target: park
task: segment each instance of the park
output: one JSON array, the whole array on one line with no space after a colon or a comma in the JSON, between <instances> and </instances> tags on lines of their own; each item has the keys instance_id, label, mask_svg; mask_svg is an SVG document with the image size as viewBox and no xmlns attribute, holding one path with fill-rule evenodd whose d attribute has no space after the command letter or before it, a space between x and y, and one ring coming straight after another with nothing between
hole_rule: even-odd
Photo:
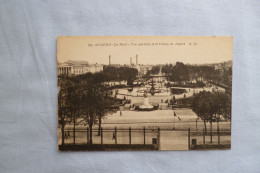
<instances>
[{"instance_id":1,"label":"park","mask_svg":"<svg viewBox=\"0 0 260 173\"><path fill-rule=\"evenodd\" d=\"M58 113L59 122L58 135L58 144L60 150L103 150L107 151L118 150L184 150L231 149L231 90L230 71L223 73L208 66L190 66L177 62L174 66L170 64L153 66L141 77L136 69L129 67L106 67L103 72L92 74L91 73L74 76L60 75L58 81L59 88Z\"/></svg>"}]
</instances>

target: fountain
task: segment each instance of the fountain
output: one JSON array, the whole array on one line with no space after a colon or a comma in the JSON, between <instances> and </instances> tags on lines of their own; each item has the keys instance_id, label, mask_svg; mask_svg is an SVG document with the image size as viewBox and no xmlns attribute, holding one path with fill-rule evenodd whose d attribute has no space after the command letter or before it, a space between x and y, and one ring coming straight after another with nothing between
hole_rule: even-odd
<instances>
[{"instance_id":1,"label":"fountain","mask_svg":"<svg viewBox=\"0 0 260 173\"><path fill-rule=\"evenodd\" d=\"M154 110L154 106L150 105L149 100L147 96L147 94L145 91L144 96L144 101L142 105L140 106L139 106L138 110L143 111L149 111Z\"/></svg>"},{"instance_id":2,"label":"fountain","mask_svg":"<svg viewBox=\"0 0 260 173\"><path fill-rule=\"evenodd\" d=\"M153 97L155 93L159 93L162 91L158 89L155 89L154 85L155 86L153 78L152 80L149 84L151 85L151 90L150 88L149 92Z\"/></svg>"}]
</instances>

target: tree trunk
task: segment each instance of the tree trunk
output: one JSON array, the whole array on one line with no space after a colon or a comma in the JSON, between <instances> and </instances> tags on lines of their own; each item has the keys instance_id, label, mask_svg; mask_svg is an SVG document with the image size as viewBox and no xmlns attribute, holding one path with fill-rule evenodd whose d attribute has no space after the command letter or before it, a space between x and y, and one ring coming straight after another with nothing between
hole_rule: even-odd
<instances>
[{"instance_id":1,"label":"tree trunk","mask_svg":"<svg viewBox=\"0 0 260 173\"><path fill-rule=\"evenodd\" d=\"M102 135L101 134L101 127L102 119L100 114L99 119L99 123L98 132L98 136Z\"/></svg>"},{"instance_id":2,"label":"tree trunk","mask_svg":"<svg viewBox=\"0 0 260 173\"><path fill-rule=\"evenodd\" d=\"M210 121L210 132L211 142L212 144L212 121Z\"/></svg>"},{"instance_id":3,"label":"tree trunk","mask_svg":"<svg viewBox=\"0 0 260 173\"><path fill-rule=\"evenodd\" d=\"M89 124L90 134L89 144L92 144L92 122L90 126Z\"/></svg>"},{"instance_id":4,"label":"tree trunk","mask_svg":"<svg viewBox=\"0 0 260 173\"><path fill-rule=\"evenodd\" d=\"M206 121L204 119L204 123L205 133L206 135L207 133Z\"/></svg>"}]
</instances>

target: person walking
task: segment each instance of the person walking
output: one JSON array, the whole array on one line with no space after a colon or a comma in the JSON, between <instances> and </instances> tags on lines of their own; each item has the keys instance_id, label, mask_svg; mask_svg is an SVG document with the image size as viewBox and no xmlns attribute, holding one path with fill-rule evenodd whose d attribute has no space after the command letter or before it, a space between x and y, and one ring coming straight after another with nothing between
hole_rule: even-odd
<instances>
[{"instance_id":1,"label":"person walking","mask_svg":"<svg viewBox=\"0 0 260 173\"><path fill-rule=\"evenodd\" d=\"M113 140L116 138L115 133L116 132L113 132L112 139Z\"/></svg>"}]
</instances>

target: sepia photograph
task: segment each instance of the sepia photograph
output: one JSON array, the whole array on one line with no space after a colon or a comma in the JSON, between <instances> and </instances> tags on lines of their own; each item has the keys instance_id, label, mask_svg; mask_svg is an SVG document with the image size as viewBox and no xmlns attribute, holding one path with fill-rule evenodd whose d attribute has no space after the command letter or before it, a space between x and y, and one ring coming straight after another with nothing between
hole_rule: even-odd
<instances>
[{"instance_id":1,"label":"sepia photograph","mask_svg":"<svg viewBox=\"0 0 260 173\"><path fill-rule=\"evenodd\" d=\"M233 43L233 37L203 36L58 36L57 41L57 67L58 93L57 109L58 127L58 151L101 151L184 150L224 150L231 149L231 114Z\"/></svg>"},{"instance_id":2,"label":"sepia photograph","mask_svg":"<svg viewBox=\"0 0 260 173\"><path fill-rule=\"evenodd\" d=\"M38 1L34 0L12 0L0 2L0 123L0 173L125 173L260 173L260 48L260 0L240 1L217 1L165 0L161 1L141 0L79 0L75 1L53 0Z\"/></svg>"}]
</instances>

